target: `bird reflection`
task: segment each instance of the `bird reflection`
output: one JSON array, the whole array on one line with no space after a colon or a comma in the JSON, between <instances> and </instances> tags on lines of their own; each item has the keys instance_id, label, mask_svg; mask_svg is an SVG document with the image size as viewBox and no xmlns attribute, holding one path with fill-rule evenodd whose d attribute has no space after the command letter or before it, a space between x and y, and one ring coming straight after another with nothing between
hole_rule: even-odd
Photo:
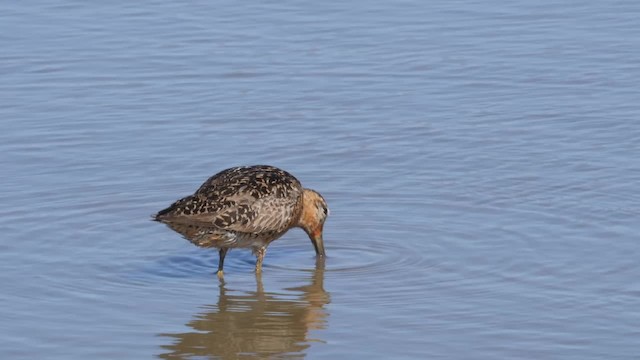
<instances>
[{"instance_id":1,"label":"bird reflection","mask_svg":"<svg viewBox=\"0 0 640 360\"><path fill-rule=\"evenodd\" d=\"M272 358L304 358L306 350L312 342L321 342L321 340L309 338L309 330L325 329L327 322L327 312L323 307L330 302L330 294L323 289L324 269L324 258L318 258L315 269L304 277L305 285L298 287L284 289L277 292L264 292L261 274L256 274L256 290L244 292L228 289L223 280L219 284L219 295L217 304L208 306L199 314L186 324L193 331L182 333L165 333L159 335L172 339L172 344L162 346L167 352L157 356L163 359L211 358L234 359L239 357ZM183 235L202 236L207 232L200 229L180 229Z\"/></svg>"}]
</instances>

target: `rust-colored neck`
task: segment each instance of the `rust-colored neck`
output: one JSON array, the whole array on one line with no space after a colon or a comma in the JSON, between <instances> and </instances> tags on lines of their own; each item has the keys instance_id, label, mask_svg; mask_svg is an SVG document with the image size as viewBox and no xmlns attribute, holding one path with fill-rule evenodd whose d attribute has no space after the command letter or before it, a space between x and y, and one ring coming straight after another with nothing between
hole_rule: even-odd
<instances>
[{"instance_id":1,"label":"rust-colored neck","mask_svg":"<svg viewBox=\"0 0 640 360\"><path fill-rule=\"evenodd\" d=\"M316 231L319 226L319 222L316 205L316 200L317 194L310 190L304 189L302 196L301 212L299 217L297 226L301 227L307 234L312 235L313 232Z\"/></svg>"}]
</instances>

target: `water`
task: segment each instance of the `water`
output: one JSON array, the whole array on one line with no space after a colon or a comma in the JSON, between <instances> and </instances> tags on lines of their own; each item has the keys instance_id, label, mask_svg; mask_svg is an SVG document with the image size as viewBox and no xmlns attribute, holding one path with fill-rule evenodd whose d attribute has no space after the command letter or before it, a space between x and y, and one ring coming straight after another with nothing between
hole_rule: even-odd
<instances>
[{"instance_id":1,"label":"water","mask_svg":"<svg viewBox=\"0 0 640 360\"><path fill-rule=\"evenodd\" d=\"M510 2L437 1L296 3L292 2L99 3L38 1L0 5L0 56L0 204L0 354L7 359L281 358L462 359L637 359L640 353L639 215L640 151L640 64L640 5L634 1L587 2ZM225 263L225 282L216 279L217 252L193 247L163 225L149 221L149 215L196 189L210 175L229 166L263 163L283 167L326 197L332 212L325 228L326 263L316 263L313 248L303 231L293 230L269 247L262 278L253 276L253 258L248 251L231 251Z\"/></svg>"}]
</instances>

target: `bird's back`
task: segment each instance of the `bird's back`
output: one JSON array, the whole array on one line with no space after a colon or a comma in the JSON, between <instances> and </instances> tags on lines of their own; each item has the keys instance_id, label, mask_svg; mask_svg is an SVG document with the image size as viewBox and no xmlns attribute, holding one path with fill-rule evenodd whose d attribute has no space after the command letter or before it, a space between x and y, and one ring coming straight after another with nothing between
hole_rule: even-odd
<instances>
[{"instance_id":1,"label":"bird's back","mask_svg":"<svg viewBox=\"0 0 640 360\"><path fill-rule=\"evenodd\" d=\"M293 225L300 213L303 189L299 181L286 171L267 165L236 167L224 170L213 176L203 183L194 194L178 200L169 207L159 212L154 218L159 221L206 226L225 231L248 234L278 234L285 231Z\"/></svg>"}]
</instances>

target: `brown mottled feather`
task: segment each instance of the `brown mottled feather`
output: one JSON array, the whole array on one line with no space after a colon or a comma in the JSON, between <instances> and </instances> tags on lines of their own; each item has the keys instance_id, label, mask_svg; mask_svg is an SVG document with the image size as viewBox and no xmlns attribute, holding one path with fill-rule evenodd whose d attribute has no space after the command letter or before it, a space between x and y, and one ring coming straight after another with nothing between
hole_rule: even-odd
<instances>
[{"instance_id":1,"label":"brown mottled feather","mask_svg":"<svg viewBox=\"0 0 640 360\"><path fill-rule=\"evenodd\" d=\"M271 166L260 165L247 167L236 167L225 170L213 176L203 183L195 193L177 201L168 208L161 211L156 215L156 220L167 222L187 224L197 226L212 226L221 230L245 233L252 233L279 232L284 231L290 227L301 211L301 197L303 189L299 181L289 173Z\"/></svg>"},{"instance_id":2,"label":"brown mottled feather","mask_svg":"<svg viewBox=\"0 0 640 360\"><path fill-rule=\"evenodd\" d=\"M269 243L277 239L292 227L300 227L309 235L318 256L325 256L322 234L322 229L329 211L325 201L320 194L310 189L304 189L296 178L284 170L265 165L229 168L211 177L201 185L194 194L181 199L156 214L154 219L164 223L196 245L204 247L213 247L220 248L220 257L218 275L222 274L223 260L229 248L251 248L257 257L256 272L260 272L266 249Z\"/></svg>"}]
</instances>

